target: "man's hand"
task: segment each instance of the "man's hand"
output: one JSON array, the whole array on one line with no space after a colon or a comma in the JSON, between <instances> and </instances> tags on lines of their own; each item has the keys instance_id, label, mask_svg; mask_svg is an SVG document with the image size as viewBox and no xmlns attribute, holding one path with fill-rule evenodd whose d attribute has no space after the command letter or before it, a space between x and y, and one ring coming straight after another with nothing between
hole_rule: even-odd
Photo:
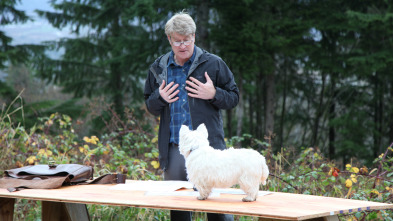
<instances>
[{"instance_id":1,"label":"man's hand","mask_svg":"<svg viewBox=\"0 0 393 221\"><path fill-rule=\"evenodd\" d=\"M212 81L206 71L205 73L206 81L205 85L196 79L192 77L189 77L191 81L187 80L186 82L188 86L184 88L191 93L188 93L188 96L195 98L198 98L206 100L213 99L215 95L216 91Z\"/></svg>"},{"instance_id":2,"label":"man's hand","mask_svg":"<svg viewBox=\"0 0 393 221\"><path fill-rule=\"evenodd\" d=\"M165 81L163 81L159 88L159 93L160 95L166 102L171 103L172 103L178 100L180 98L175 96L179 93L179 92L180 91L175 89L179 86L178 84L174 85L174 82L172 82L165 86Z\"/></svg>"}]
</instances>

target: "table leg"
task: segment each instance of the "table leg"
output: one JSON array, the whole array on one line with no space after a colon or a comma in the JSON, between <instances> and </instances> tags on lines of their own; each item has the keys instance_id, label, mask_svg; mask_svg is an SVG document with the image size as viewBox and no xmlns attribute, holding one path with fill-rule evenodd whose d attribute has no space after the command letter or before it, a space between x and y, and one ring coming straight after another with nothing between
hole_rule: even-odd
<instances>
[{"instance_id":1,"label":"table leg","mask_svg":"<svg viewBox=\"0 0 393 221\"><path fill-rule=\"evenodd\" d=\"M5 221L13 221L14 208L15 200L16 199L10 198L0 198L0 220Z\"/></svg>"},{"instance_id":2,"label":"table leg","mask_svg":"<svg viewBox=\"0 0 393 221\"><path fill-rule=\"evenodd\" d=\"M58 202L42 201L42 221L88 221L90 220L88 212L85 204L67 203Z\"/></svg>"},{"instance_id":3,"label":"table leg","mask_svg":"<svg viewBox=\"0 0 393 221\"><path fill-rule=\"evenodd\" d=\"M307 221L339 221L339 219L337 215L331 215L333 216L323 217L316 218L310 219L305 220Z\"/></svg>"},{"instance_id":4,"label":"table leg","mask_svg":"<svg viewBox=\"0 0 393 221\"><path fill-rule=\"evenodd\" d=\"M67 203L65 203L66 208L70 217L72 221L89 221L90 219L86 205L86 204Z\"/></svg>"},{"instance_id":5,"label":"table leg","mask_svg":"<svg viewBox=\"0 0 393 221\"><path fill-rule=\"evenodd\" d=\"M307 221L339 221L338 216L336 215L331 215L333 216L323 217L315 218L304 220ZM268 218L263 218L261 217L257 220L260 221L278 221L278 219Z\"/></svg>"}]
</instances>

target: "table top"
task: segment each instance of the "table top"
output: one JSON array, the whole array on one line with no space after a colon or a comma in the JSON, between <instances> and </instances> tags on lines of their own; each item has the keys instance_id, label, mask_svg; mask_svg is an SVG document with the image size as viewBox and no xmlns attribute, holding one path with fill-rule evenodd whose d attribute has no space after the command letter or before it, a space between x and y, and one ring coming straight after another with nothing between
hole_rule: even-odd
<instances>
[{"instance_id":1,"label":"table top","mask_svg":"<svg viewBox=\"0 0 393 221\"><path fill-rule=\"evenodd\" d=\"M132 181L128 180L126 184L105 184L79 185L62 187L57 189L26 189L14 192L9 192L5 189L0 189L0 197L11 198L18 198L47 201L74 203L95 204L117 206L126 206L159 209L171 209L204 212L225 213L248 216L255 216L274 219L293 220L302 220L321 217L325 217L337 214L358 211L374 209L393 209L393 204L328 197L275 192L270 192L267 195L259 196L257 200L253 202L241 202L244 195L223 193L211 196L206 200L197 200L195 195L189 194L194 192L190 189L184 189L173 192L171 190L164 195L162 191L152 192L139 189L116 188L119 187L126 187L130 184L136 184L150 188L149 184L153 183L161 185L160 181Z\"/></svg>"}]
</instances>

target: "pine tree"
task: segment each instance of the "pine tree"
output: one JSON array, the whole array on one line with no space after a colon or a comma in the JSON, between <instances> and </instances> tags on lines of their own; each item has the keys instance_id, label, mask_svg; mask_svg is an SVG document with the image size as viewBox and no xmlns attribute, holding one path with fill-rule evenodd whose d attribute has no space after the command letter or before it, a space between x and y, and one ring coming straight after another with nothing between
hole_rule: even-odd
<instances>
[{"instance_id":1,"label":"pine tree","mask_svg":"<svg viewBox=\"0 0 393 221\"><path fill-rule=\"evenodd\" d=\"M11 45L12 41L11 37L7 36L5 32L0 30L0 43L1 41L0 50L0 68L5 68L5 63L9 61L14 63L24 61L29 57L24 52L23 48L16 46ZM11 24L22 23L26 22L29 19L25 12L16 9L15 7L16 3L21 1L13 0L8 0L0 2L0 25L3 26Z\"/></svg>"},{"instance_id":2,"label":"pine tree","mask_svg":"<svg viewBox=\"0 0 393 221\"><path fill-rule=\"evenodd\" d=\"M37 45L30 45L26 44L16 45L11 43L13 39L0 29L0 69L5 69L11 64L27 63L32 56L36 56L44 52L44 47ZM24 11L18 10L14 7L21 0L6 0L0 2L0 27L12 24L25 23L30 19ZM19 92L16 91L11 87L4 82L0 81L0 96L4 97L6 104L15 99Z\"/></svg>"},{"instance_id":3,"label":"pine tree","mask_svg":"<svg viewBox=\"0 0 393 221\"><path fill-rule=\"evenodd\" d=\"M50 42L49 46L57 50L64 50L64 54L59 58L40 57L36 67L41 77L61 85L66 92L71 92L77 97L88 96L86 97L105 96L108 102L113 104L117 113L121 115L126 104L142 102L142 80L146 75L149 63L162 51L162 45L166 40L163 34L162 27L159 23L166 14L157 12L153 7L153 1L137 1L95 0L81 1L77 0L65 1L52 0L51 3L56 12L37 11L39 15L44 17L55 27L60 29L69 28L76 38L64 38L56 42Z\"/></svg>"}]
</instances>

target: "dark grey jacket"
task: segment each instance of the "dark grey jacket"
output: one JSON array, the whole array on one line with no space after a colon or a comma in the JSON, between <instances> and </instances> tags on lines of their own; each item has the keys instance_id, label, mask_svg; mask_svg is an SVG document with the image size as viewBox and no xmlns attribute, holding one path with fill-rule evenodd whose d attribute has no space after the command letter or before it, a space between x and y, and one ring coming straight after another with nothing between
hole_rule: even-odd
<instances>
[{"instance_id":1,"label":"dark grey jacket","mask_svg":"<svg viewBox=\"0 0 393 221\"><path fill-rule=\"evenodd\" d=\"M219 57L195 46L196 54L195 59L191 66L188 74L188 78L191 76L197 79L202 83L206 83L205 72L207 72L213 83L216 88L216 96L211 100L205 100L196 98L188 97L188 100L193 130L196 129L200 124L204 123L208 129L210 145L217 149L225 149L224 133L223 128L223 122L220 109L230 109L236 106L239 100L239 92L232 73L223 60ZM158 138L159 158L161 168L165 171L168 164L168 152L170 133L169 124L170 126L170 104L165 101L159 94L159 87L164 79L167 84L167 65L170 52L156 59L150 67L147 79L145 83L144 96L146 105L149 112L156 116L160 116L160 122Z\"/></svg>"}]
</instances>

